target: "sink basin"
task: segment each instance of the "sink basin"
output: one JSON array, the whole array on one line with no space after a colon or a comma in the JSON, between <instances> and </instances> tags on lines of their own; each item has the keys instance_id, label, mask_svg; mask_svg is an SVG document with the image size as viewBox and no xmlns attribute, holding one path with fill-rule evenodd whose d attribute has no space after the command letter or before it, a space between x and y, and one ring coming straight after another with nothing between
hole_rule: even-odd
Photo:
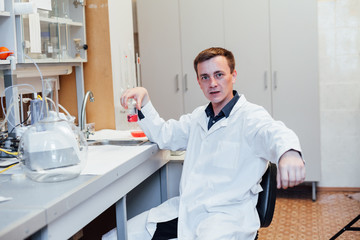
<instances>
[{"instance_id":1,"label":"sink basin","mask_svg":"<svg viewBox=\"0 0 360 240\"><path fill-rule=\"evenodd\" d=\"M149 141L147 140L88 140L88 146L92 146L107 145L127 146L138 146L143 144Z\"/></svg>"}]
</instances>

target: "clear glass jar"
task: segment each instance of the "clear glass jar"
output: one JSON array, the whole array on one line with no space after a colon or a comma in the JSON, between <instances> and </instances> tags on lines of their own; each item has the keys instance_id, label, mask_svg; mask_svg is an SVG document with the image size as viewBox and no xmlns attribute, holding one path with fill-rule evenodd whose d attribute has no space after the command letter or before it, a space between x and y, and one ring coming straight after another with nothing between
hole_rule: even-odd
<instances>
[{"instance_id":1,"label":"clear glass jar","mask_svg":"<svg viewBox=\"0 0 360 240\"><path fill-rule=\"evenodd\" d=\"M64 120L47 118L39 121L30 127L22 136L19 145L19 152L18 157L25 173L30 179L40 182L54 182L67 180L77 177L81 172L85 166L87 157L87 142L82 132L73 124Z\"/></svg>"},{"instance_id":2,"label":"clear glass jar","mask_svg":"<svg viewBox=\"0 0 360 240\"><path fill-rule=\"evenodd\" d=\"M46 79L43 84L43 97L42 108L39 112L45 116L27 129L21 137L19 145L19 151L18 158L25 173L30 179L40 182L54 182L67 180L77 177L81 172L85 166L87 158L87 142L83 133L71 122L60 118L58 112L57 79Z\"/></svg>"}]
</instances>

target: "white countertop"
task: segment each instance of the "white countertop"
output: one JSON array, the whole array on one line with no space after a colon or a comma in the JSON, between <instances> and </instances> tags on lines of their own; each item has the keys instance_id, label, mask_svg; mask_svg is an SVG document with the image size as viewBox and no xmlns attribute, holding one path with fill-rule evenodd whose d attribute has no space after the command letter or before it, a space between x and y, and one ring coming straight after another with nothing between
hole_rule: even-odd
<instances>
[{"instance_id":1,"label":"white countertop","mask_svg":"<svg viewBox=\"0 0 360 240\"><path fill-rule=\"evenodd\" d=\"M14 179L11 176L12 171L20 171L15 168L0 174L0 196L13 198L10 201L0 202L0 239L24 239L45 226L49 226L48 231L67 236L80 227L91 220L77 218L78 211L86 211L85 215L95 217L120 199L141 182L168 162L169 158L169 151L159 151L157 144L148 143L141 146L115 146L111 145L89 146L87 163L80 177L66 181L53 183L38 183L26 178ZM76 218L76 222L64 230L62 224L66 223L69 215ZM127 134L121 131L118 136ZM114 130L107 133L115 134Z\"/></svg>"}]
</instances>

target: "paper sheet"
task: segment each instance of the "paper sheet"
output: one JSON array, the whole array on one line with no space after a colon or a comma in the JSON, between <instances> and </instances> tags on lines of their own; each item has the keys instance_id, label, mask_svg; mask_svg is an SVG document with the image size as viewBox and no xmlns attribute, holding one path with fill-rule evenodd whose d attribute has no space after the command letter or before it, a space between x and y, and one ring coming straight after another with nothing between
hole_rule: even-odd
<instances>
[{"instance_id":1,"label":"paper sheet","mask_svg":"<svg viewBox=\"0 0 360 240\"><path fill-rule=\"evenodd\" d=\"M6 197L0 196L0 203L3 202L8 201L13 199L10 197Z\"/></svg>"},{"instance_id":2,"label":"paper sheet","mask_svg":"<svg viewBox=\"0 0 360 240\"><path fill-rule=\"evenodd\" d=\"M105 140L103 139L110 140L147 140L147 138L146 137L142 138L136 138L132 137L130 131L123 131L107 129L103 129L103 130L96 131L94 135L90 135L89 138L89 140Z\"/></svg>"},{"instance_id":3,"label":"paper sheet","mask_svg":"<svg viewBox=\"0 0 360 240\"><path fill-rule=\"evenodd\" d=\"M101 175L106 173L117 167L139 154L139 151L143 151L153 146L147 145L132 147L118 146L106 145L101 146L93 146L88 148L88 157L86 165L84 169L81 173L83 175L89 174L92 175Z\"/></svg>"},{"instance_id":4,"label":"paper sheet","mask_svg":"<svg viewBox=\"0 0 360 240\"><path fill-rule=\"evenodd\" d=\"M38 12L33 14L29 14L29 24L30 42L30 51L33 53L41 53L41 37L40 20Z\"/></svg>"}]
</instances>

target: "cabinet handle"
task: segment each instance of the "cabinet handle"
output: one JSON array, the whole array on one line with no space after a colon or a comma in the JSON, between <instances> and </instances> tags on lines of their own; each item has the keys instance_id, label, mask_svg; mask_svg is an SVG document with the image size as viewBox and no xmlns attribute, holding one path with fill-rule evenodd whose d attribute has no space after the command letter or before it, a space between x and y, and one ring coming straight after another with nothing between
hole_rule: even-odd
<instances>
[{"instance_id":1,"label":"cabinet handle","mask_svg":"<svg viewBox=\"0 0 360 240\"><path fill-rule=\"evenodd\" d=\"M268 87L267 73L267 72L266 70L264 73L264 85L265 91Z\"/></svg>"},{"instance_id":2,"label":"cabinet handle","mask_svg":"<svg viewBox=\"0 0 360 240\"><path fill-rule=\"evenodd\" d=\"M277 89L278 85L277 82L278 84L277 79L277 71L274 71L273 75L274 83L274 89Z\"/></svg>"},{"instance_id":3,"label":"cabinet handle","mask_svg":"<svg viewBox=\"0 0 360 240\"><path fill-rule=\"evenodd\" d=\"M180 89L179 82L179 74L176 74L175 81L176 91L177 93Z\"/></svg>"},{"instance_id":4,"label":"cabinet handle","mask_svg":"<svg viewBox=\"0 0 360 240\"><path fill-rule=\"evenodd\" d=\"M187 78L187 74L185 74L184 79L185 91L188 91L188 85Z\"/></svg>"}]
</instances>

